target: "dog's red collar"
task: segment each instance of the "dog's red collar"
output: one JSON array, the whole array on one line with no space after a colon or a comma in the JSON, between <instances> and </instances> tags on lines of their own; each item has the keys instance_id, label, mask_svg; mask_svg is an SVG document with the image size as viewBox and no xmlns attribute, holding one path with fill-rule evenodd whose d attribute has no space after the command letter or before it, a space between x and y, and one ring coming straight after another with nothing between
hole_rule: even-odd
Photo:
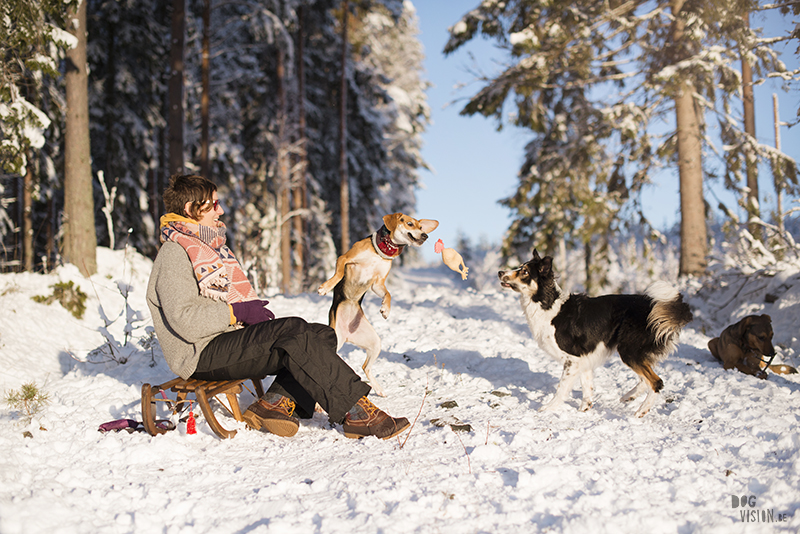
<instances>
[{"instance_id":1,"label":"dog's red collar","mask_svg":"<svg viewBox=\"0 0 800 534\"><path fill-rule=\"evenodd\" d=\"M375 232L371 237L372 243L375 250L382 258L390 260L400 255L406 245L397 245L391 240L389 231L384 224L380 229Z\"/></svg>"}]
</instances>

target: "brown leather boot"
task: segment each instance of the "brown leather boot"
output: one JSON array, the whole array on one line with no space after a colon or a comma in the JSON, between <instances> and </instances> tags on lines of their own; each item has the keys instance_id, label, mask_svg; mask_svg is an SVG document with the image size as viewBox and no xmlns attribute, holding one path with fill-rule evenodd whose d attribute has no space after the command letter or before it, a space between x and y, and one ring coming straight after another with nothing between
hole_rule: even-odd
<instances>
[{"instance_id":1,"label":"brown leather boot","mask_svg":"<svg viewBox=\"0 0 800 534\"><path fill-rule=\"evenodd\" d=\"M407 418L393 418L378 408L365 397L362 397L347 414L343 426L344 435L348 438L361 438L367 436L375 436L381 439L388 439L395 436L410 426Z\"/></svg>"},{"instance_id":2,"label":"brown leather boot","mask_svg":"<svg viewBox=\"0 0 800 534\"><path fill-rule=\"evenodd\" d=\"M254 429L259 430L263 429L279 436L288 437L295 435L299 427L299 420L293 416L295 404L292 400L276 393L266 393L263 397L251 405L242 416L247 425Z\"/></svg>"}]
</instances>

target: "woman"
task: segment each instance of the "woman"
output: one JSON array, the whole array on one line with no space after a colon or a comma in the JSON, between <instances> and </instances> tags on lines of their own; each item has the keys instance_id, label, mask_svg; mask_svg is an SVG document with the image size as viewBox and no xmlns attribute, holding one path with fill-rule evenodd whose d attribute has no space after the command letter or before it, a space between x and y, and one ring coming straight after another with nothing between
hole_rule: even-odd
<instances>
[{"instance_id":1,"label":"woman","mask_svg":"<svg viewBox=\"0 0 800 534\"><path fill-rule=\"evenodd\" d=\"M258 298L235 257L225 245L226 227L219 219L223 213L214 184L203 177L191 175L175 175L163 195L167 214L161 218L161 247L154 263L147 290L147 299L157 336L170 369L184 379L220 380L261 378L275 374L275 379L265 394L248 408L243 416L248 426L288 437L297 433L299 423L295 415L310 418L317 403L326 411L332 423L342 423L345 436L355 438L372 435L385 439L395 436L410 426L407 418L393 418L377 408L366 397L370 389L336 353L337 342L334 330L326 325L309 323L298 317L276 318Z\"/></svg>"}]
</instances>

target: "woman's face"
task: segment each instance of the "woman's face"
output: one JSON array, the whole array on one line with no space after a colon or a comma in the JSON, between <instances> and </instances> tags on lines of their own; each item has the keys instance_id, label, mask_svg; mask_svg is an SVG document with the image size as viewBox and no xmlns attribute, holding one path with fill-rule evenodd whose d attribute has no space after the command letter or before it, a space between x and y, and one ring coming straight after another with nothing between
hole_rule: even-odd
<instances>
[{"instance_id":1,"label":"woman's face","mask_svg":"<svg viewBox=\"0 0 800 534\"><path fill-rule=\"evenodd\" d=\"M215 191L212 196L212 200L207 201L203 208L204 209L210 208L202 214L198 220L198 224L215 228L219 226L219 217L224 214L224 211L219 203L217 192Z\"/></svg>"}]
</instances>

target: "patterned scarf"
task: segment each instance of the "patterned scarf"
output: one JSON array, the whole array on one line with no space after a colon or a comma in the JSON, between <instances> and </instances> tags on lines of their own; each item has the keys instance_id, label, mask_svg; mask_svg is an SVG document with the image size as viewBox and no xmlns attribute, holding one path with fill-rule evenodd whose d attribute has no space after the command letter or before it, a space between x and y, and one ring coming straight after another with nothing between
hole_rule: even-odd
<instances>
[{"instance_id":1,"label":"patterned scarf","mask_svg":"<svg viewBox=\"0 0 800 534\"><path fill-rule=\"evenodd\" d=\"M226 245L226 227L222 223L216 228L200 225L191 219L173 214L168 214L161 217L161 242L172 241L181 245L186 251L191 261L201 294L203 296L231 303L253 300L258 298L232 251Z\"/></svg>"}]
</instances>

